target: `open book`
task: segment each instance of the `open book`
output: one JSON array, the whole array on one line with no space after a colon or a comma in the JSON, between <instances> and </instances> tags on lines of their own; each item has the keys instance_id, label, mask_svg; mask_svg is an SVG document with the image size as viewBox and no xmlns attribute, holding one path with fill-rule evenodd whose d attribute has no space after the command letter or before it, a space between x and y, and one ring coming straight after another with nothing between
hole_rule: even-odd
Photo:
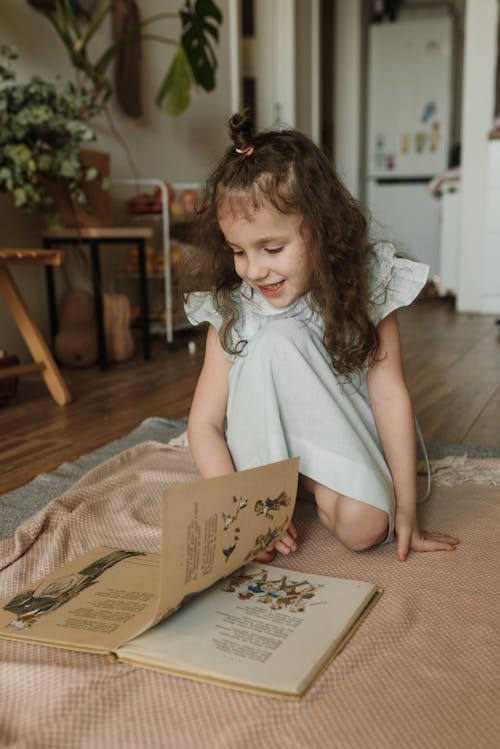
<instances>
[{"instance_id":1,"label":"open book","mask_svg":"<svg viewBox=\"0 0 500 749\"><path fill-rule=\"evenodd\" d=\"M99 547L91 550L0 604L0 637L109 655L113 659L186 677L290 699L299 699L327 664L336 655L381 594L376 585L321 576L252 562L260 551L273 544L285 531L293 515L298 479L298 458L165 490L162 505L162 554Z\"/></svg>"}]
</instances>

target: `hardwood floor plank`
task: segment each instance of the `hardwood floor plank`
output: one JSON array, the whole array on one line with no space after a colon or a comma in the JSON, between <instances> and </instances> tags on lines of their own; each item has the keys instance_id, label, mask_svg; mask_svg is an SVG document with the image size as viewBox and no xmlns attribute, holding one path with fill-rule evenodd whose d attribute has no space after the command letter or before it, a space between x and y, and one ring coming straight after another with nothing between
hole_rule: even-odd
<instances>
[{"instance_id":1,"label":"hardwood floor plank","mask_svg":"<svg viewBox=\"0 0 500 749\"><path fill-rule=\"evenodd\" d=\"M488 403L500 379L498 363L500 344L494 316L473 314L455 313L451 305L442 301L414 305L398 312L404 350L405 369L416 412L424 432L426 439L445 442L464 442L480 412L488 413ZM500 428L488 431L491 438L490 444L498 444Z\"/></svg>"},{"instance_id":2,"label":"hardwood floor plank","mask_svg":"<svg viewBox=\"0 0 500 749\"><path fill-rule=\"evenodd\" d=\"M471 426L464 437L464 443L474 445L490 446L499 445L500 404L500 385L499 385Z\"/></svg>"},{"instance_id":3,"label":"hardwood floor plank","mask_svg":"<svg viewBox=\"0 0 500 749\"><path fill-rule=\"evenodd\" d=\"M432 441L463 443L479 414L483 412L496 390L500 379L500 346L492 320L479 319L477 328L469 315L462 329L458 329L455 336L448 336L443 345L436 345L441 336L436 334L431 346L424 350L420 349L405 361L409 386L415 404L415 408L425 439ZM471 335L471 330L476 329L476 335Z\"/></svg>"}]
</instances>

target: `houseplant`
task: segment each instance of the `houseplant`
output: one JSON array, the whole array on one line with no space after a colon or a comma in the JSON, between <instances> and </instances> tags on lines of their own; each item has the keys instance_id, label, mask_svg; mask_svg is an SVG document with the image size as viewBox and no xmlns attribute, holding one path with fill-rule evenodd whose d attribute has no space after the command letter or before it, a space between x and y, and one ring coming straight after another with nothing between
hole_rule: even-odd
<instances>
[{"instance_id":1,"label":"houseplant","mask_svg":"<svg viewBox=\"0 0 500 749\"><path fill-rule=\"evenodd\" d=\"M222 21L222 15L212 0L186 0L178 13L161 13L146 19L111 44L105 51L95 51L92 44L98 31L114 8L118 0L104 2L94 16L86 19L76 14L77 0L28 0L53 26L66 48L76 74L75 82L46 81L34 75L28 83L18 83L13 65L17 55L6 46L0 48L0 190L11 194L16 206L27 210L38 208L44 213L51 227L59 224L53 197L65 186L72 198L73 212L81 206L90 211L89 186L97 184L98 170L82 161L81 149L96 138L89 122L100 112L105 112L113 90L110 74L111 65L123 47L137 39L153 40L176 46L176 52L158 92L156 103L170 114L179 115L189 106L191 86L198 84L208 92L214 88L217 63L211 40L218 41L218 26ZM177 16L181 18L182 30L178 40L149 33L152 23ZM127 147L115 129L115 134L127 151Z\"/></svg>"},{"instance_id":2,"label":"houseplant","mask_svg":"<svg viewBox=\"0 0 500 749\"><path fill-rule=\"evenodd\" d=\"M18 82L14 66L17 54L11 49L3 45L0 49L0 191L10 193L16 207L28 210L39 208L47 218L49 225L57 225L57 215L48 185L53 182L65 184L75 202L89 209L88 198L84 188L86 183L96 179L98 175L96 169L86 167L81 161L80 148L96 138L88 121L99 112L99 105L86 89L69 82L48 82L35 75L28 82Z\"/></svg>"},{"instance_id":3,"label":"houseplant","mask_svg":"<svg viewBox=\"0 0 500 749\"><path fill-rule=\"evenodd\" d=\"M221 12L213 0L185 0L178 12L162 12L141 20L137 18L129 25L124 33L116 39L103 51L93 45L97 33L112 14L120 0L108 0L93 12L84 12L90 3L79 0L28 0L29 4L49 21L67 50L72 65L80 76L80 80L101 107L106 104L113 90L110 74L112 64L127 45L139 40L152 41L177 47L173 59L160 85L156 98L157 105L172 115L179 115L187 109L190 103L190 90L195 83L208 92L215 88L217 61L213 44L218 42L220 25L223 19ZM166 19L176 19L180 17L181 23L180 39L173 39L154 32L154 25Z\"/></svg>"}]
</instances>

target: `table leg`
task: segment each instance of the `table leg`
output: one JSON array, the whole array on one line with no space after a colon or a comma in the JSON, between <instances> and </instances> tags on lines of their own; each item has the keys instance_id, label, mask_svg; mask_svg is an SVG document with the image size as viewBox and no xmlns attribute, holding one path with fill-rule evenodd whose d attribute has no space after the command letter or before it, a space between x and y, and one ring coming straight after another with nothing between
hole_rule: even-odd
<instances>
[{"instance_id":1,"label":"table leg","mask_svg":"<svg viewBox=\"0 0 500 749\"><path fill-rule=\"evenodd\" d=\"M96 325L99 365L102 370L108 369L108 362L104 326L103 299L99 252L99 241L93 238L90 243L92 270L92 278L94 297L94 306Z\"/></svg>"},{"instance_id":2,"label":"table leg","mask_svg":"<svg viewBox=\"0 0 500 749\"><path fill-rule=\"evenodd\" d=\"M59 329L58 313L57 308L53 270L53 266L45 266L46 286L49 311L49 316L51 336L52 344L54 341Z\"/></svg>"},{"instance_id":3,"label":"table leg","mask_svg":"<svg viewBox=\"0 0 500 749\"><path fill-rule=\"evenodd\" d=\"M149 325L149 305L145 258L145 240L140 238L137 242L138 254L138 268L140 292L141 322L143 337L143 356L145 360L151 359L151 351Z\"/></svg>"},{"instance_id":4,"label":"table leg","mask_svg":"<svg viewBox=\"0 0 500 749\"><path fill-rule=\"evenodd\" d=\"M63 378L52 356L40 331L34 321L7 267L0 267L0 292L4 297L11 311L18 328L36 364L40 365L39 369L47 387L57 405L63 406L71 401L71 397Z\"/></svg>"},{"instance_id":5,"label":"table leg","mask_svg":"<svg viewBox=\"0 0 500 749\"><path fill-rule=\"evenodd\" d=\"M46 287L49 310L49 319L52 344L54 344L55 336L57 335L59 328L58 314L54 280L53 267L48 264L45 268ZM43 239L43 249L51 249L51 242Z\"/></svg>"}]
</instances>

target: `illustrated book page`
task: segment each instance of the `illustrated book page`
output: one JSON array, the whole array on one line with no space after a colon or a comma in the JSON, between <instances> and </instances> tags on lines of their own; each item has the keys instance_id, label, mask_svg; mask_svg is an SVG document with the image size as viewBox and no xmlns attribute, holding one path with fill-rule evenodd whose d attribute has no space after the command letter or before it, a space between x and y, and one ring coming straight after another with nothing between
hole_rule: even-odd
<instances>
[{"instance_id":1,"label":"illustrated book page","mask_svg":"<svg viewBox=\"0 0 500 749\"><path fill-rule=\"evenodd\" d=\"M260 550L274 542L285 532L293 514L298 480L298 458L291 459L213 479L181 485L165 490L162 502L162 555L102 547L94 548L7 600L0 602L0 636L51 645L98 652L113 651L176 610L183 601L254 558Z\"/></svg>"},{"instance_id":2,"label":"illustrated book page","mask_svg":"<svg viewBox=\"0 0 500 749\"><path fill-rule=\"evenodd\" d=\"M380 590L371 583L339 579L293 571L263 564L249 564L190 601L173 616L116 651L118 659L194 679L210 681L246 690L261 692L291 699L299 699L324 668L341 649L379 597Z\"/></svg>"},{"instance_id":3,"label":"illustrated book page","mask_svg":"<svg viewBox=\"0 0 500 749\"><path fill-rule=\"evenodd\" d=\"M159 597L160 555L100 547L96 547L6 601L0 602L0 636L34 642L97 652L109 652L142 630L146 624L156 617Z\"/></svg>"},{"instance_id":4,"label":"illustrated book page","mask_svg":"<svg viewBox=\"0 0 500 749\"><path fill-rule=\"evenodd\" d=\"M168 614L175 610L185 598L205 589L256 557L258 553L273 545L283 535L291 521L294 509L298 482L298 458L294 458L265 466L187 485L181 485L168 490L165 494L162 517L162 557L159 611Z\"/></svg>"}]
</instances>

